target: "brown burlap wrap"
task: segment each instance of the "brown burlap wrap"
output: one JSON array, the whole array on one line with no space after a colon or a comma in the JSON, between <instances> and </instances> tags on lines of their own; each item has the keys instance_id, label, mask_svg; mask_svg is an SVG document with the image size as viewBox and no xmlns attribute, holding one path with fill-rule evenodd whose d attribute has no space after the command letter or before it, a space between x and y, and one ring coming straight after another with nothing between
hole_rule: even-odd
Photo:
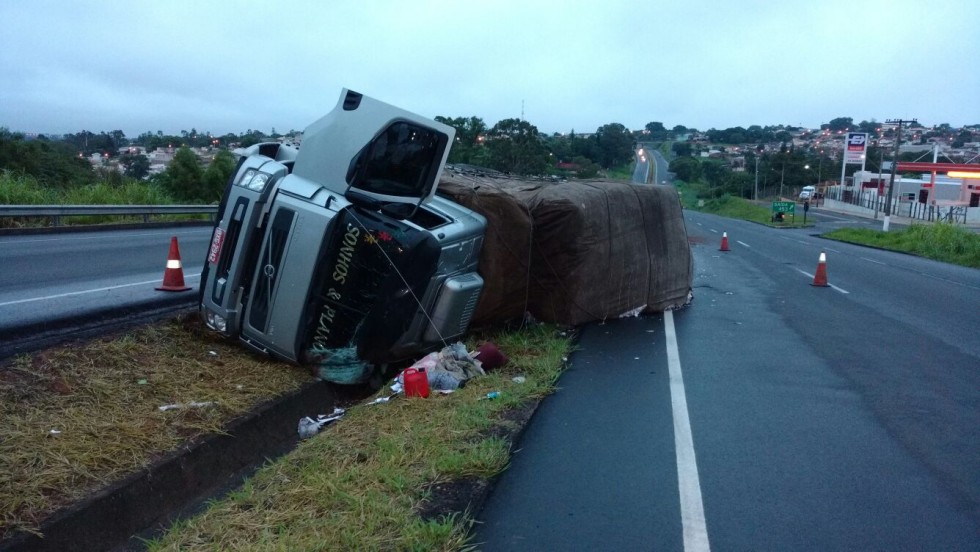
<instances>
[{"instance_id":1,"label":"brown burlap wrap","mask_svg":"<svg viewBox=\"0 0 980 552\"><path fill-rule=\"evenodd\" d=\"M486 282L472 324L477 327L521 318L526 311L539 320L572 325L620 316L631 311L658 312L687 302L693 278L692 260L677 190L671 186L636 185L620 181L597 180L560 182L530 181L459 173L446 170L439 185L439 193L485 216L489 222L478 269Z\"/></svg>"}]
</instances>

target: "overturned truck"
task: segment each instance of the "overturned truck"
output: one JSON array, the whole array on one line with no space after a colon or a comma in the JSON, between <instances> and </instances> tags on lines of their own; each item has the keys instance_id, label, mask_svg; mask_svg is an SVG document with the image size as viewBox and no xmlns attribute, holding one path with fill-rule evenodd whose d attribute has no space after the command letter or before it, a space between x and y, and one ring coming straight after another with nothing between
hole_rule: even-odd
<instances>
[{"instance_id":1,"label":"overturned truck","mask_svg":"<svg viewBox=\"0 0 980 552\"><path fill-rule=\"evenodd\" d=\"M202 277L200 315L211 329L242 341L253 349L293 362L319 364L321 377L344 384L368 380L375 368L453 339L465 333L484 282L476 270L486 219L471 210L433 194L455 133L452 128L345 89L335 109L307 128L300 148L278 143L257 144L242 152L242 160L222 199Z\"/></svg>"},{"instance_id":2,"label":"overturned truck","mask_svg":"<svg viewBox=\"0 0 980 552\"><path fill-rule=\"evenodd\" d=\"M689 299L692 279L691 258L677 194L673 188L607 181L533 182L445 167L455 129L345 89L333 111L306 128L301 146L266 142L247 148L223 196L201 280L199 312L209 328L264 353L292 362L313 364L323 379L346 384L367 381L387 363L407 359L460 337L472 323L485 326L523 319L527 313L540 320L571 325L633 313L656 312L683 304Z\"/></svg>"}]
</instances>

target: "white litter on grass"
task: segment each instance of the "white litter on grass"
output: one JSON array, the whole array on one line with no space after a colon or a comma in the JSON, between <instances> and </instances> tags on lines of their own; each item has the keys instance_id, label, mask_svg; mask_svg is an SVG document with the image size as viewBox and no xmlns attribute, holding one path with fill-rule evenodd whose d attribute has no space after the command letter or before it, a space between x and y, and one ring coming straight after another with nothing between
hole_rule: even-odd
<instances>
[{"instance_id":1,"label":"white litter on grass","mask_svg":"<svg viewBox=\"0 0 980 552\"><path fill-rule=\"evenodd\" d=\"M207 401L203 402L177 403L162 406L158 407L161 412L178 409L187 408L196 408L207 407L212 406L218 403L215 401Z\"/></svg>"},{"instance_id":2,"label":"white litter on grass","mask_svg":"<svg viewBox=\"0 0 980 552\"><path fill-rule=\"evenodd\" d=\"M521 384L525 383L526 379L524 376L517 376L511 379L514 383Z\"/></svg>"},{"instance_id":3,"label":"white litter on grass","mask_svg":"<svg viewBox=\"0 0 980 552\"><path fill-rule=\"evenodd\" d=\"M218 353L215 351L211 350L210 352L209 350L209 355L212 356L218 356Z\"/></svg>"},{"instance_id":4,"label":"white litter on grass","mask_svg":"<svg viewBox=\"0 0 980 552\"><path fill-rule=\"evenodd\" d=\"M48 431L49 435L60 435L62 432L60 430L54 429L52 429Z\"/></svg>"},{"instance_id":5,"label":"white litter on grass","mask_svg":"<svg viewBox=\"0 0 980 552\"><path fill-rule=\"evenodd\" d=\"M316 434L326 425L341 418L344 414L345 410L341 408L335 408L331 415L318 415L315 420L310 417L305 417L301 419L298 425L298 431L300 438L305 439L312 437Z\"/></svg>"}]
</instances>

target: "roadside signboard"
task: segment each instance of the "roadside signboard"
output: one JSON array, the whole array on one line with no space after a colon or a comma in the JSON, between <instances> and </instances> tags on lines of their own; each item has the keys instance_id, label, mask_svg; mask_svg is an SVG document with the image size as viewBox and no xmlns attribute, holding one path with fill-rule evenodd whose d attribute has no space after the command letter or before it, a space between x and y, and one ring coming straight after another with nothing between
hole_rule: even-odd
<instances>
[{"instance_id":1,"label":"roadside signboard","mask_svg":"<svg viewBox=\"0 0 980 552\"><path fill-rule=\"evenodd\" d=\"M796 203L791 201L774 201L772 204L772 211L771 220L774 222L783 222L785 213L791 214L795 223L795 211Z\"/></svg>"},{"instance_id":2,"label":"roadside signboard","mask_svg":"<svg viewBox=\"0 0 980 552\"><path fill-rule=\"evenodd\" d=\"M846 164L859 164L864 165L868 138L868 133L848 132L846 136L845 147L845 154L844 156Z\"/></svg>"},{"instance_id":3,"label":"roadside signboard","mask_svg":"<svg viewBox=\"0 0 980 552\"><path fill-rule=\"evenodd\" d=\"M773 201L772 204L772 209L773 213L780 213L778 212L793 214L795 215L795 209L796 203L791 201Z\"/></svg>"}]
</instances>

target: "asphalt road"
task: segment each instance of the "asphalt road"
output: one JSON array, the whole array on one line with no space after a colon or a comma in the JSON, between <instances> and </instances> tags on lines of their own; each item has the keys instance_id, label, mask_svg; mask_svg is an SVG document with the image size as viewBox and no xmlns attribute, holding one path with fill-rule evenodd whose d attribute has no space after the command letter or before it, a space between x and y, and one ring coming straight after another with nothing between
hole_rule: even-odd
<instances>
[{"instance_id":1,"label":"asphalt road","mask_svg":"<svg viewBox=\"0 0 980 552\"><path fill-rule=\"evenodd\" d=\"M673 177L668 171L669 164L660 152L656 149L641 145L641 149L635 152L636 164L632 178L633 182L638 183L664 184L672 182Z\"/></svg>"},{"instance_id":2,"label":"asphalt road","mask_svg":"<svg viewBox=\"0 0 980 552\"><path fill-rule=\"evenodd\" d=\"M157 301L173 293L153 289L162 283L172 236L177 236L185 281L190 286L196 288L211 233L211 227L177 227L157 229L104 231L18 236L0 236L0 255L5 267L0 273L0 333L11 328L43 324L52 320L81 316L106 309Z\"/></svg>"},{"instance_id":3,"label":"asphalt road","mask_svg":"<svg viewBox=\"0 0 980 552\"><path fill-rule=\"evenodd\" d=\"M980 312L980 271L824 240L801 230L782 230L691 212L685 213L695 258L694 300L688 308L663 316L625 319L587 326L557 393L544 401L479 518L477 537L481 550L971 550L980 549L980 344L975 337L976 312ZM826 251L830 288L811 286L819 252ZM721 233L728 232L731 252L719 252Z\"/></svg>"}]
</instances>

